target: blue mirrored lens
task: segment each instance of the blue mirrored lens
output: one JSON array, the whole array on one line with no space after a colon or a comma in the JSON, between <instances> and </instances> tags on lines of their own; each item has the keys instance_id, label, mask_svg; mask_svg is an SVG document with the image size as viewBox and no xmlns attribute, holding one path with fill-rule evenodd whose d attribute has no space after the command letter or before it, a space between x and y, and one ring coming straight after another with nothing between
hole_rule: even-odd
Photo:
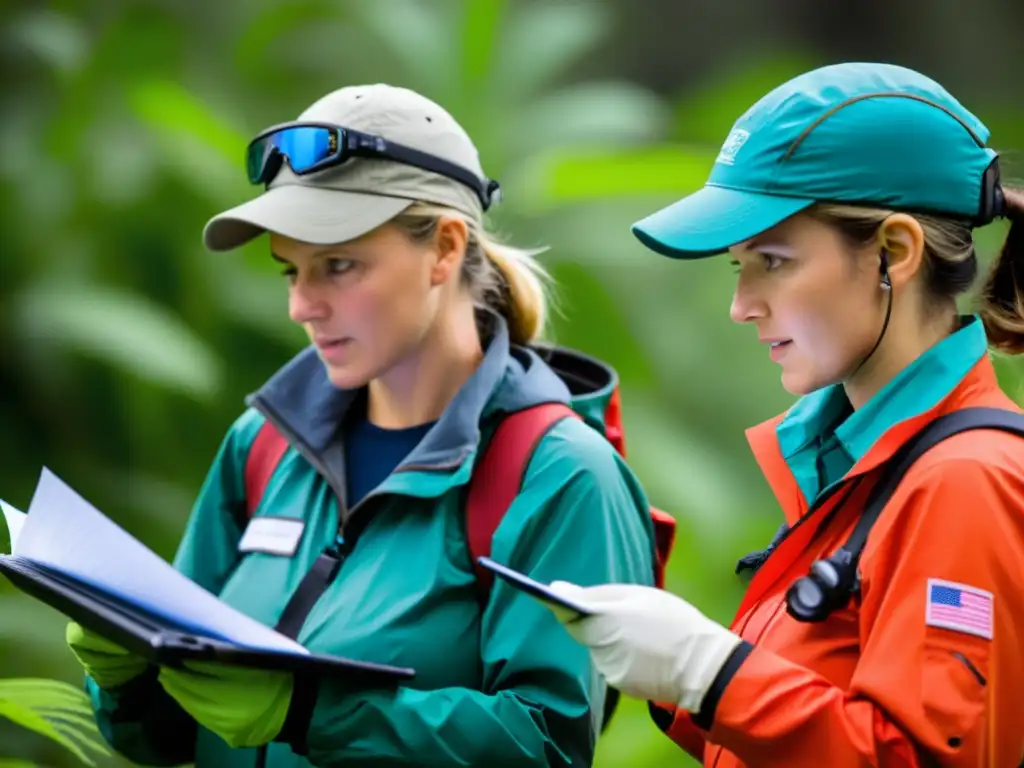
<instances>
[{"instance_id":1,"label":"blue mirrored lens","mask_svg":"<svg viewBox=\"0 0 1024 768\"><path fill-rule=\"evenodd\" d=\"M247 168L250 180L254 183L269 181L263 177L268 162L273 155L274 150L280 152L294 171L298 173L306 172L318 164L334 155L338 148L338 137L336 132L327 128L304 126L283 129L259 140L250 145L247 160Z\"/></svg>"}]
</instances>

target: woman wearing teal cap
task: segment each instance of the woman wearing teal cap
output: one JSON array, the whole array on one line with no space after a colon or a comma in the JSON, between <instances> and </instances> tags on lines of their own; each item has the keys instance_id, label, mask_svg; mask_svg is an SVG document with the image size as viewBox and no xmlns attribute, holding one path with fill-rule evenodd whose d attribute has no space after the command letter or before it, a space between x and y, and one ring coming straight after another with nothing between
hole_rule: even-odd
<instances>
[{"instance_id":1,"label":"woman wearing teal cap","mask_svg":"<svg viewBox=\"0 0 1024 768\"><path fill-rule=\"evenodd\" d=\"M937 83L913 71L887 64L841 64L806 73L768 93L735 122L703 189L634 225L634 233L650 249L681 260L728 253L738 272L730 317L753 325L781 369L784 388L801 398L785 413L748 431L750 444L787 521L767 550L740 562L755 575L729 629L712 621L682 598L643 586L612 584L586 588L558 581L553 588L594 610L592 616L565 625L586 646L610 683L651 703L653 717L671 738L707 766L1018 766L1024 754L1024 653L1024 416L1000 389L986 349L1024 352L1024 194L1003 188L986 127ZM999 218L1013 219L1003 251L985 282L979 314L960 315L955 300L971 286L979 269L971 230Z\"/></svg>"}]
</instances>

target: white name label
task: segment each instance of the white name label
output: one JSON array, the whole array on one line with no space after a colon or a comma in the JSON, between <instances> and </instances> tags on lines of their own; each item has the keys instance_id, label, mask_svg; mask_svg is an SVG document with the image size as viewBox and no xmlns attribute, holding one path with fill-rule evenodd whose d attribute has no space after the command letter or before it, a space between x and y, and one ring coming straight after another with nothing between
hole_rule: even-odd
<instances>
[{"instance_id":1,"label":"white name label","mask_svg":"<svg viewBox=\"0 0 1024 768\"><path fill-rule=\"evenodd\" d=\"M239 552L260 552L289 557L295 554L305 526L305 522L297 519L277 517L255 517L249 523L238 546Z\"/></svg>"}]
</instances>

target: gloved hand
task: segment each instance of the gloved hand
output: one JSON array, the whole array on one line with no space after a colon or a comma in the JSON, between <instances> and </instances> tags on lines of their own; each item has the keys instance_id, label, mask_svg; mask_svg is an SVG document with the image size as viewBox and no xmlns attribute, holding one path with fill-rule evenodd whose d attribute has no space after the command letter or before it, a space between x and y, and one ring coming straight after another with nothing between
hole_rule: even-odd
<instances>
[{"instance_id":1,"label":"gloved hand","mask_svg":"<svg viewBox=\"0 0 1024 768\"><path fill-rule=\"evenodd\" d=\"M675 704L686 711L697 712L715 677L741 639L729 630L708 618L684 600L663 590L641 585L617 584L582 587L566 582L555 582L550 585L552 591L593 611L592 616L561 622L576 640L589 647L595 665L610 685L635 698Z\"/></svg>"},{"instance_id":2,"label":"gloved hand","mask_svg":"<svg viewBox=\"0 0 1024 768\"><path fill-rule=\"evenodd\" d=\"M72 652L85 671L96 683L100 688L107 690L115 688L128 682L144 672L148 665L147 660L131 653L109 640L86 629L76 622L69 622L66 628L66 642Z\"/></svg>"},{"instance_id":3,"label":"gloved hand","mask_svg":"<svg viewBox=\"0 0 1024 768\"><path fill-rule=\"evenodd\" d=\"M161 667L158 678L163 687L197 723L219 736L231 747L238 748L262 746L273 740L281 731L289 709L293 688L293 679L290 673L239 667L213 662L185 662L185 669Z\"/></svg>"}]
</instances>

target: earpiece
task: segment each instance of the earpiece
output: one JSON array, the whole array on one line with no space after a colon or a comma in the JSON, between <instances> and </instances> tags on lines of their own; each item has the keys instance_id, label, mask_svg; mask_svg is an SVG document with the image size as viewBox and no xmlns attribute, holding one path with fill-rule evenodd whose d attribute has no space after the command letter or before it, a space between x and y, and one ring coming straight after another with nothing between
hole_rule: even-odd
<instances>
[{"instance_id":1,"label":"earpiece","mask_svg":"<svg viewBox=\"0 0 1024 768\"><path fill-rule=\"evenodd\" d=\"M887 252L882 248L880 255L880 273L882 277L881 282L881 287L883 291L889 291L891 288L891 281L888 273Z\"/></svg>"},{"instance_id":2,"label":"earpiece","mask_svg":"<svg viewBox=\"0 0 1024 768\"><path fill-rule=\"evenodd\" d=\"M816 623L823 621L834 611L844 606L859 588L859 576L857 572L857 560L849 550L844 547L828 558L814 562L810 569L809 575L797 579L789 588L786 595L787 612L800 622Z\"/></svg>"}]
</instances>

